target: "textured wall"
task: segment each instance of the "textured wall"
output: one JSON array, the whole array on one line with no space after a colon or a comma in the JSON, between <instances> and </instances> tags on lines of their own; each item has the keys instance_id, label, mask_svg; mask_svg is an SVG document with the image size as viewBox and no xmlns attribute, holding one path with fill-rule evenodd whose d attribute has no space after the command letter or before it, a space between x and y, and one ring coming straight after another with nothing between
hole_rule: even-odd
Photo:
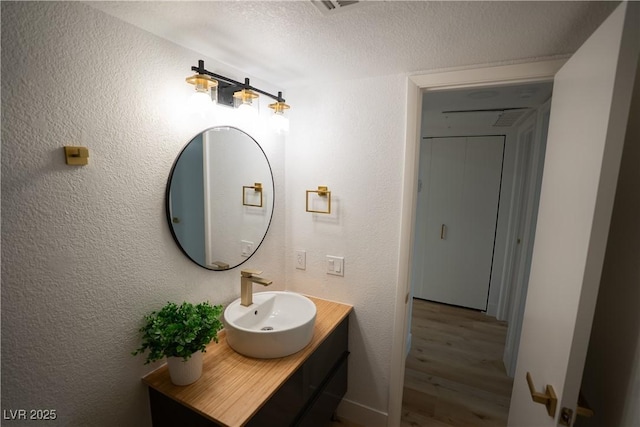
<instances>
[{"instance_id":1,"label":"textured wall","mask_svg":"<svg viewBox=\"0 0 640 427\"><path fill-rule=\"evenodd\" d=\"M50 426L149 426L146 390L139 379L154 366L143 366L143 358L129 355L139 344L137 331L143 315L170 300L210 301L225 304L239 296L238 271L211 272L194 265L180 252L169 233L164 212L164 186L175 156L192 136L215 122L189 117L184 106L191 90L183 81L201 55L157 38L80 3L2 2L2 409L56 409L58 418ZM284 288L284 200L276 199L275 215L268 237L248 266L263 269L276 288ZM251 131L266 151L275 173L276 197L284 193L284 145L281 138L259 128ZM63 145L86 145L90 151L89 165L81 168L64 165ZM205 58L208 67L229 73L211 61ZM7 425L43 425L30 421Z\"/></svg>"},{"instance_id":2,"label":"textured wall","mask_svg":"<svg viewBox=\"0 0 640 427\"><path fill-rule=\"evenodd\" d=\"M287 190L286 259L287 283L292 290L353 304L355 308L350 329L349 389L346 399L379 412L387 413L391 347L398 271L401 197L403 176L406 78L399 75L320 85L288 91L288 99L296 108L291 110L291 130L287 140L286 161ZM326 184L332 192L332 215L305 213L305 191ZM326 275L325 255L345 256L344 277ZM297 249L306 250L307 270L295 270L294 254Z\"/></svg>"}]
</instances>

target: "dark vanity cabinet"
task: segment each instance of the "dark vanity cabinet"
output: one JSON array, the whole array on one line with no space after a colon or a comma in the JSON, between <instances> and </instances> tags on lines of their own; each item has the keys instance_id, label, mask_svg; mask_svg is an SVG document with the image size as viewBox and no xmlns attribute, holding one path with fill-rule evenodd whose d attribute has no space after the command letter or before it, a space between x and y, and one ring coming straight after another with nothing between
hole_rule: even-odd
<instances>
[{"instance_id":1,"label":"dark vanity cabinet","mask_svg":"<svg viewBox=\"0 0 640 427\"><path fill-rule=\"evenodd\" d=\"M330 422L332 415L347 389L348 327L348 317L339 325L307 360L258 412L248 423L246 427L285 426L302 426L306 427L325 426Z\"/></svg>"},{"instance_id":2,"label":"dark vanity cabinet","mask_svg":"<svg viewBox=\"0 0 640 427\"><path fill-rule=\"evenodd\" d=\"M297 370L275 392L244 426L251 427L287 427L291 426L310 427L323 427L330 424L333 413L347 390L348 328L348 315L326 338ZM153 427L208 427L221 425L157 391L149 387Z\"/></svg>"}]
</instances>

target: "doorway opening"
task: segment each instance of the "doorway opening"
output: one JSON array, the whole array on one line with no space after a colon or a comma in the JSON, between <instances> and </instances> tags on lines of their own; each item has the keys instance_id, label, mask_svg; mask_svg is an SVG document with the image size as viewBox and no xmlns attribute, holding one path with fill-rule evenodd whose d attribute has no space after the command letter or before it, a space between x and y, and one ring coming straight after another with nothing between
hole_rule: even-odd
<instances>
[{"instance_id":1,"label":"doorway opening","mask_svg":"<svg viewBox=\"0 0 640 427\"><path fill-rule=\"evenodd\" d=\"M418 193L415 214L410 296L476 309L511 325L509 345L504 357L508 372L513 376L519 335L518 326L523 307L535 229L552 91L552 81L524 84L508 84L422 93Z\"/></svg>"},{"instance_id":2,"label":"doorway opening","mask_svg":"<svg viewBox=\"0 0 640 427\"><path fill-rule=\"evenodd\" d=\"M507 328L505 340L497 345L502 351L502 357L491 362L510 377L514 376L532 252L544 158L552 89L551 80L531 83L509 84L422 92L420 122L418 176L409 297L409 323L416 322L428 301L473 309L495 323L488 323L494 328ZM409 325L406 352L424 351L424 342L413 341ZM470 394L467 401L472 402L474 393L483 393L482 387L475 388L445 377ZM424 380L442 381L442 375L425 375ZM484 356L466 353L461 359L474 360ZM429 317L440 311L437 307L427 311ZM413 302L419 303L420 311L413 312ZM433 353L433 358L441 359L447 355ZM444 342L449 348L457 346L455 342ZM457 310L458 315L465 317L465 309ZM450 235L455 230L460 232L457 236ZM410 371L405 368L406 379Z\"/></svg>"},{"instance_id":3,"label":"doorway opening","mask_svg":"<svg viewBox=\"0 0 640 427\"><path fill-rule=\"evenodd\" d=\"M410 283L412 260L414 227L417 202L417 189L418 183L420 126L422 121L422 93L461 88L477 88L508 84L531 83L546 81L552 81L556 73L565 64L566 58L547 61L481 68L455 70L438 73L410 76L407 81L407 111L405 165L403 192L399 263L391 362L391 372L389 392L389 407L388 418L391 425L395 425L401 419L402 405L402 396L406 358L409 341L410 297Z\"/></svg>"}]
</instances>

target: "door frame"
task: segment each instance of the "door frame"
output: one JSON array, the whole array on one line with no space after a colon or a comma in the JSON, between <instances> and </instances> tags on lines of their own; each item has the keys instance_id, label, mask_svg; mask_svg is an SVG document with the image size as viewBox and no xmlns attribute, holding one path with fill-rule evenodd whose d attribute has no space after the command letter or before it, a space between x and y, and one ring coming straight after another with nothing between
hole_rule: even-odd
<instances>
[{"instance_id":1,"label":"door frame","mask_svg":"<svg viewBox=\"0 0 640 427\"><path fill-rule=\"evenodd\" d=\"M406 355L406 348L410 322L411 271L413 262L413 247L415 219L417 203L417 183L419 167L422 96L424 92L462 88L490 86L504 84L529 83L552 80L557 72L568 58L500 66L452 70L427 74L408 76L407 80L406 95L407 105L401 217L400 246L391 359L387 426L391 427L400 426Z\"/></svg>"},{"instance_id":2,"label":"door frame","mask_svg":"<svg viewBox=\"0 0 640 427\"><path fill-rule=\"evenodd\" d=\"M506 288L504 292L500 292L499 311L503 317L498 320L508 320L508 328L503 359L509 377L514 377L518 352L530 269L537 221L537 209L539 201L544 162L551 98L536 109L535 114L531 116L523 123L517 136L519 148L526 150L521 139L527 131L532 131L533 139L530 149L522 159L521 167L527 168L527 172L521 177L521 196L518 201L518 214L514 216L514 220L509 232L511 236L518 236L519 243L512 237L507 244L510 261L505 263L505 271L503 284L512 282L512 289ZM518 250L520 255L516 256ZM547 120L545 124L545 115Z\"/></svg>"}]
</instances>

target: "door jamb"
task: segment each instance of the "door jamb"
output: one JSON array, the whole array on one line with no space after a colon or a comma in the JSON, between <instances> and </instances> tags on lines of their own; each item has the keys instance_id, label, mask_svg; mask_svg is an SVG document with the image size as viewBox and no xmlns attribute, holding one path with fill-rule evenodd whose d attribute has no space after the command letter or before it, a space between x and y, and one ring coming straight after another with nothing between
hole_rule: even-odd
<instances>
[{"instance_id":1,"label":"door jamb","mask_svg":"<svg viewBox=\"0 0 640 427\"><path fill-rule=\"evenodd\" d=\"M407 80L407 98L403 182L401 216L400 247L391 357L387 427L395 427L400 425L406 353L407 334L409 326L409 300L415 214L417 198L417 184L419 152L419 141L421 121L421 101L423 92L459 88L477 87L508 83L527 83L551 80L568 58L510 65L454 70L429 74L409 76Z\"/></svg>"}]
</instances>

